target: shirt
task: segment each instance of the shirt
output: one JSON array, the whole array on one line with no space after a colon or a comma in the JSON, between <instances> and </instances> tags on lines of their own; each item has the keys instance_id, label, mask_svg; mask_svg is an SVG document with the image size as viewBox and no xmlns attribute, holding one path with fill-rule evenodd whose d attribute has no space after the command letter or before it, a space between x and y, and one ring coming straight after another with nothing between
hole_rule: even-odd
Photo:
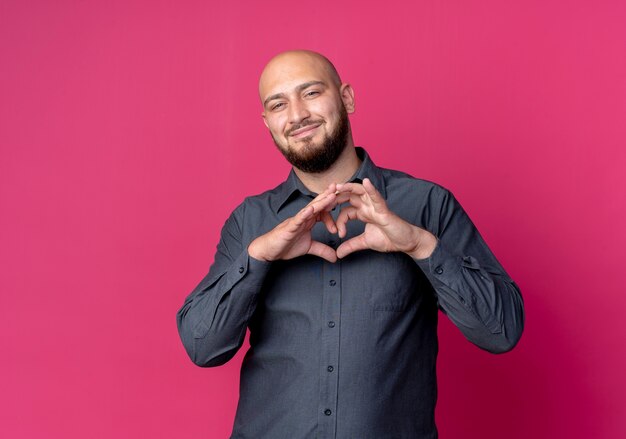
<instances>
[{"instance_id":1,"label":"shirt","mask_svg":"<svg viewBox=\"0 0 626 439\"><path fill-rule=\"evenodd\" d=\"M246 249L251 241L297 213L317 195L308 191L292 170L287 180L272 190L248 198L231 213L224 226L211 269L186 299L177 316L178 331L190 358L199 366L218 366L228 361L241 348L248 327L250 347L241 365L240 396L231 438L331 438L362 439L437 438L434 414L437 393L436 374L438 308L446 314L470 342L492 353L508 352L521 336L524 321L523 304L519 289L502 268L459 203L448 190L436 184L397 171L376 167L364 149L356 148L362 163L351 181L360 182L367 176L385 199L389 208L401 218L434 234L438 241L432 256L418 261L403 253L355 252L333 264L311 254L286 261L263 262L250 257ZM343 241L330 233L321 222L312 228L312 238L335 248ZM350 220L346 240L363 232L364 223ZM330 213L336 218L340 205Z\"/></svg>"}]
</instances>

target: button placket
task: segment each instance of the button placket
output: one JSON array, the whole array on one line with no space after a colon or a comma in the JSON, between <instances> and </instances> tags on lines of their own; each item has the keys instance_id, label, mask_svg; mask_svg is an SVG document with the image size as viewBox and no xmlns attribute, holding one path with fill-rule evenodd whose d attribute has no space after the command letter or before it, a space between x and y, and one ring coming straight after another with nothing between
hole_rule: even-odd
<instances>
[{"instance_id":1,"label":"button placket","mask_svg":"<svg viewBox=\"0 0 626 439\"><path fill-rule=\"evenodd\" d=\"M320 355L321 364L319 377L320 381L319 415L318 419L319 437L335 437L336 431L336 412L338 381L338 374L336 369L338 365L339 353L341 315L340 311L341 297L341 284L340 280L341 270L341 261L334 263L325 262L322 274L323 297L322 302L322 331Z\"/></svg>"}]
</instances>

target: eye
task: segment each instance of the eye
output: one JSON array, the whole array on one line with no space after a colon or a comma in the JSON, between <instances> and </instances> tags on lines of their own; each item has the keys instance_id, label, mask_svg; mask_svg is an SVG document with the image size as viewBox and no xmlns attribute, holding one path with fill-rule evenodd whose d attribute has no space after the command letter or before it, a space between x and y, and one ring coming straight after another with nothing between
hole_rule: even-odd
<instances>
[{"instance_id":1,"label":"eye","mask_svg":"<svg viewBox=\"0 0 626 439\"><path fill-rule=\"evenodd\" d=\"M280 102L279 102L270 107L272 111L273 111L281 109L285 104L286 103Z\"/></svg>"},{"instance_id":2,"label":"eye","mask_svg":"<svg viewBox=\"0 0 626 439\"><path fill-rule=\"evenodd\" d=\"M312 97L316 96L320 94L320 92L316 90L309 90L311 91L307 91L305 94L306 97Z\"/></svg>"}]
</instances>

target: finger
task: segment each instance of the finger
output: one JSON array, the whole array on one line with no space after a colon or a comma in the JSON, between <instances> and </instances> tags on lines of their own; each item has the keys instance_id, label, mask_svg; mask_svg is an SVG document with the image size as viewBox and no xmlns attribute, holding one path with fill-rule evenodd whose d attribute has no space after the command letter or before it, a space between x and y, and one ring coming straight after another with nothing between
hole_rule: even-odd
<instances>
[{"instance_id":1,"label":"finger","mask_svg":"<svg viewBox=\"0 0 626 439\"><path fill-rule=\"evenodd\" d=\"M337 228L334 220L328 211L325 210L320 213L320 219L325 225L328 231L333 234L337 233Z\"/></svg>"},{"instance_id":2,"label":"finger","mask_svg":"<svg viewBox=\"0 0 626 439\"><path fill-rule=\"evenodd\" d=\"M339 195L339 193L351 192L356 194L361 195L365 194L366 192L362 185L358 183L346 183L342 184L335 185L337 186L336 191Z\"/></svg>"},{"instance_id":3,"label":"finger","mask_svg":"<svg viewBox=\"0 0 626 439\"><path fill-rule=\"evenodd\" d=\"M337 255L334 249L320 242L316 241L311 241L311 245L307 253L313 255L320 257L332 263L337 262Z\"/></svg>"},{"instance_id":4,"label":"finger","mask_svg":"<svg viewBox=\"0 0 626 439\"><path fill-rule=\"evenodd\" d=\"M346 193L338 193L336 196L337 205L338 204L342 204L346 202L350 199L351 194L348 192L344 192Z\"/></svg>"},{"instance_id":5,"label":"finger","mask_svg":"<svg viewBox=\"0 0 626 439\"><path fill-rule=\"evenodd\" d=\"M341 193L336 196L336 203L338 204L342 204L346 202L350 202L350 204L356 207L360 207L362 205L363 201L362 196L348 192L344 192L346 193Z\"/></svg>"},{"instance_id":6,"label":"finger","mask_svg":"<svg viewBox=\"0 0 626 439\"><path fill-rule=\"evenodd\" d=\"M383 199L381 195L378 191L374 186L369 178L365 178L363 182L363 187L366 191L373 203L378 205L382 204L384 205L385 204Z\"/></svg>"},{"instance_id":7,"label":"finger","mask_svg":"<svg viewBox=\"0 0 626 439\"><path fill-rule=\"evenodd\" d=\"M336 192L336 185L335 183L331 183L325 190L316 197L313 201L317 201L322 199L329 195L330 194L335 194Z\"/></svg>"},{"instance_id":8,"label":"finger","mask_svg":"<svg viewBox=\"0 0 626 439\"><path fill-rule=\"evenodd\" d=\"M305 223L312 218L314 214L314 210L312 206L308 205L302 209L293 217L285 221L285 230L288 232L295 233L302 228Z\"/></svg>"},{"instance_id":9,"label":"finger","mask_svg":"<svg viewBox=\"0 0 626 439\"><path fill-rule=\"evenodd\" d=\"M314 213L318 213L326 209L330 210L330 209L336 205L336 196L334 192L332 192L327 194L323 197L319 197L313 200L308 206L312 206L314 210Z\"/></svg>"},{"instance_id":10,"label":"finger","mask_svg":"<svg viewBox=\"0 0 626 439\"><path fill-rule=\"evenodd\" d=\"M337 248L336 253L337 258L343 258L348 255L356 251L364 250L369 248L366 243L365 236L364 234L361 234L344 242Z\"/></svg>"},{"instance_id":11,"label":"finger","mask_svg":"<svg viewBox=\"0 0 626 439\"><path fill-rule=\"evenodd\" d=\"M332 184L331 183L327 189L320 193L312 200L307 205L311 205L319 203L319 202L324 200L331 194L335 194L336 191L334 190L336 185Z\"/></svg>"},{"instance_id":12,"label":"finger","mask_svg":"<svg viewBox=\"0 0 626 439\"><path fill-rule=\"evenodd\" d=\"M299 225L301 224L314 215L314 210L313 206L308 205L301 209L294 217L295 221L293 222Z\"/></svg>"},{"instance_id":13,"label":"finger","mask_svg":"<svg viewBox=\"0 0 626 439\"><path fill-rule=\"evenodd\" d=\"M321 194L312 201L295 215L290 222L287 230L291 232L296 232L310 219L317 213L322 211L329 206L334 206L336 196L333 192L325 194Z\"/></svg>"},{"instance_id":14,"label":"finger","mask_svg":"<svg viewBox=\"0 0 626 439\"><path fill-rule=\"evenodd\" d=\"M335 223L337 227L339 237L342 238L346 236L347 231L346 224L349 220L357 218L357 210L354 206L349 206L342 209L339 214Z\"/></svg>"}]
</instances>

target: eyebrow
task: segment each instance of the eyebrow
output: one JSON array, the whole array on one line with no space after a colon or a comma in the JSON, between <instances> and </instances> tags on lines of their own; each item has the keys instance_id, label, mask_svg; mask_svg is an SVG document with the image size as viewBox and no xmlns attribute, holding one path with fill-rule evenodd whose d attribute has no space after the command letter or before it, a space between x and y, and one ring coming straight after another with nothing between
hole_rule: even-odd
<instances>
[{"instance_id":1,"label":"eyebrow","mask_svg":"<svg viewBox=\"0 0 626 439\"><path fill-rule=\"evenodd\" d=\"M326 83L322 81L311 81L298 85L296 88L296 92L300 92L314 85L326 85ZM272 95L265 99L263 103L264 107L265 106L271 101L277 99L284 98L286 94L282 93L278 93L273 95Z\"/></svg>"}]
</instances>

